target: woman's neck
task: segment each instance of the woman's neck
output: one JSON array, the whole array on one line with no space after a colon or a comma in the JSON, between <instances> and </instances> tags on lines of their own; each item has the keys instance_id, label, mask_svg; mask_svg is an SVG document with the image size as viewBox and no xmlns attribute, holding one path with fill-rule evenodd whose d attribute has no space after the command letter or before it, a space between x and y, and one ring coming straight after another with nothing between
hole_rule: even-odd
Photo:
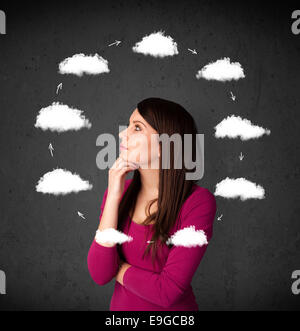
<instances>
[{"instance_id":1,"label":"woman's neck","mask_svg":"<svg viewBox=\"0 0 300 331\"><path fill-rule=\"evenodd\" d=\"M140 192L146 195L147 196L158 196L159 188L159 169L143 169L139 168L138 171L140 172L141 184L141 188Z\"/></svg>"}]
</instances>

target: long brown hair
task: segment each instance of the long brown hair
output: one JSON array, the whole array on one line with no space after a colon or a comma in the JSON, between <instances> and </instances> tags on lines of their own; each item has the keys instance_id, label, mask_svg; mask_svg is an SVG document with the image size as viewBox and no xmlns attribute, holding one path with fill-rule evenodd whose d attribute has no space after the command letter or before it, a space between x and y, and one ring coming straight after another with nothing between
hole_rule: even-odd
<instances>
[{"instance_id":1,"label":"long brown hair","mask_svg":"<svg viewBox=\"0 0 300 331\"><path fill-rule=\"evenodd\" d=\"M162 152L159 159L159 193L157 199L151 200L146 211L147 216L142 224L147 226L150 222L154 221L152 237L153 244L148 244L144 252L143 257L148 254L151 248L152 264L154 265L159 244L165 243L169 236L169 232L175 224L180 210L184 202L191 193L196 180L186 180L185 175L187 171L192 172L194 169L185 169L184 158L182 157L181 169L174 169L174 143L170 145L170 168L165 170L162 166ZM184 134L192 134L192 148L189 157L195 162L196 150L196 135L198 132L196 124L192 116L180 105L174 102L159 98L147 98L137 104L137 108L139 113L152 128L158 132L159 136L164 133L171 136L175 133L179 134L183 142ZM133 178L122 198L119 207L118 229L122 230L123 223L127 217L132 215L141 186L140 174L138 170L134 170ZM150 215L150 207L156 200L158 208L156 212ZM184 142L182 144L181 155L184 156ZM160 150L162 150L162 142L159 140Z\"/></svg>"}]
</instances>

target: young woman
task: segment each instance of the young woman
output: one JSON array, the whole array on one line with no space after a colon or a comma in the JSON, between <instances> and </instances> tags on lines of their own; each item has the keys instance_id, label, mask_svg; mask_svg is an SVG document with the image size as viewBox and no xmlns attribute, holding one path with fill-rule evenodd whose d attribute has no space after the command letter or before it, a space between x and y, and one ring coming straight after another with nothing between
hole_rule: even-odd
<instances>
[{"instance_id":1,"label":"young woman","mask_svg":"<svg viewBox=\"0 0 300 331\"><path fill-rule=\"evenodd\" d=\"M145 311L198 310L198 306L190 283L207 248L207 244L212 237L214 220L216 212L216 201L214 195L207 189L197 185L195 180L187 180L185 174L192 169L186 169L183 156L181 169L174 168L174 160L178 151L171 142L170 149L170 167L162 167L162 148L160 140L150 138L165 133L171 136L176 133L182 137L182 144L178 153L190 153L189 157L195 157L197 127L191 115L179 104L159 98L149 98L140 102L130 117L128 128L120 133L121 143L121 154L109 171L108 186L103 196L98 233L107 229L119 230L134 239L118 245L108 241L99 243L96 236L91 245L87 259L90 275L97 284L104 285L116 278L114 291L110 304L110 310L136 311L141 310ZM179 231L190 227L194 229L196 234L203 233L206 239L206 244L197 245L171 244L166 241ZM184 150L184 134L192 134L194 148ZM126 174L134 170L132 179L126 179ZM156 161L159 166L153 167Z\"/></svg>"}]
</instances>

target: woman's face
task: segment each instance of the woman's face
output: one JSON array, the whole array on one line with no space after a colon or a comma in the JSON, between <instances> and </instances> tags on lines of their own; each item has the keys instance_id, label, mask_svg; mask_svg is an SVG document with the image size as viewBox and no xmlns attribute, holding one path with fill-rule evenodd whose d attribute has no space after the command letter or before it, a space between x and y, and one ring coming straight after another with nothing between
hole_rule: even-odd
<instances>
[{"instance_id":1,"label":"woman's face","mask_svg":"<svg viewBox=\"0 0 300 331\"><path fill-rule=\"evenodd\" d=\"M120 148L120 154L125 160L134 162L139 164L140 167L145 169L149 168L153 168L157 169L160 167L158 162L160 154L158 139L158 136L153 135L159 133L151 127L144 119L139 113L137 107L130 116L129 123L127 128L118 134L121 139ZM121 146L123 146L127 149L122 149Z\"/></svg>"}]
</instances>

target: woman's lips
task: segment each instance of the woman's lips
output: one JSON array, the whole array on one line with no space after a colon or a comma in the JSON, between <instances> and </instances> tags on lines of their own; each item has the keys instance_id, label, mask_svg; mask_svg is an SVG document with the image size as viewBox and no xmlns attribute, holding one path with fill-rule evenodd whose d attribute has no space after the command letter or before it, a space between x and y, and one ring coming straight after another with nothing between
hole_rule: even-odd
<instances>
[{"instance_id":1,"label":"woman's lips","mask_svg":"<svg viewBox=\"0 0 300 331\"><path fill-rule=\"evenodd\" d=\"M127 150L127 148L122 145L120 145L120 149Z\"/></svg>"}]
</instances>

